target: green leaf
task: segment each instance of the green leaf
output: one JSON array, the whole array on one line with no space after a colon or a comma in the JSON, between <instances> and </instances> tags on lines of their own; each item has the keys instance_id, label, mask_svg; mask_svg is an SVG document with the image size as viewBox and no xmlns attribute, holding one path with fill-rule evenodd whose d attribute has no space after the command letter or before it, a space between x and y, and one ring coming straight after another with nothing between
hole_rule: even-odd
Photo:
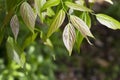
<instances>
[{"instance_id":1,"label":"green leaf","mask_svg":"<svg viewBox=\"0 0 120 80\"><path fill-rule=\"evenodd\" d=\"M15 40L17 40L17 38L19 31L19 23L17 15L14 15L11 20L10 22L10 26L14 35Z\"/></svg>"},{"instance_id":2,"label":"green leaf","mask_svg":"<svg viewBox=\"0 0 120 80\"><path fill-rule=\"evenodd\" d=\"M55 6L59 4L60 2L60 0L48 0L43 6L41 10L42 11L53 6Z\"/></svg>"},{"instance_id":3,"label":"green leaf","mask_svg":"<svg viewBox=\"0 0 120 80\"><path fill-rule=\"evenodd\" d=\"M116 30L116 29L120 29L120 22L109 16L104 14L96 14L96 17L99 22L109 28Z\"/></svg>"},{"instance_id":4,"label":"green leaf","mask_svg":"<svg viewBox=\"0 0 120 80\"><path fill-rule=\"evenodd\" d=\"M35 6L34 7L37 14L40 15L40 11L42 6L41 4L42 0L34 0L35 4Z\"/></svg>"},{"instance_id":5,"label":"green leaf","mask_svg":"<svg viewBox=\"0 0 120 80\"><path fill-rule=\"evenodd\" d=\"M47 38L49 38L57 29L58 31L58 29L62 24L65 18L65 12L62 10L60 10L55 18L50 26L49 31L48 29Z\"/></svg>"},{"instance_id":6,"label":"green leaf","mask_svg":"<svg viewBox=\"0 0 120 80\"><path fill-rule=\"evenodd\" d=\"M92 12L92 10L84 6L77 4L67 1L66 0L65 5L70 8L75 10L82 11Z\"/></svg>"},{"instance_id":7,"label":"green leaf","mask_svg":"<svg viewBox=\"0 0 120 80\"><path fill-rule=\"evenodd\" d=\"M35 22L36 20L36 16L33 10L30 5L26 2L23 2L21 6L20 7L20 12L23 19L23 20L27 26L30 30L30 31L34 33Z\"/></svg>"},{"instance_id":8,"label":"green leaf","mask_svg":"<svg viewBox=\"0 0 120 80\"><path fill-rule=\"evenodd\" d=\"M50 8L47 8L47 14L50 18L51 17L55 15L54 11Z\"/></svg>"},{"instance_id":9,"label":"green leaf","mask_svg":"<svg viewBox=\"0 0 120 80\"><path fill-rule=\"evenodd\" d=\"M47 40L43 43L46 45L52 48L53 48L53 45L50 39L45 39Z\"/></svg>"},{"instance_id":10,"label":"green leaf","mask_svg":"<svg viewBox=\"0 0 120 80\"><path fill-rule=\"evenodd\" d=\"M20 56L22 54L23 55L23 51L20 49L20 47L17 46L15 43L12 37L8 37L7 42L6 42L7 54L8 54L9 59L11 62L12 60L14 61L18 64L23 68L25 61L23 62L23 58L21 58L21 56ZM25 57L24 58L25 59ZM22 57L23 57L23 56Z\"/></svg>"},{"instance_id":11,"label":"green leaf","mask_svg":"<svg viewBox=\"0 0 120 80\"><path fill-rule=\"evenodd\" d=\"M78 53L80 53L80 47L82 42L84 38L81 33L77 30L76 33L77 33L76 38L76 45Z\"/></svg>"},{"instance_id":12,"label":"green leaf","mask_svg":"<svg viewBox=\"0 0 120 80\"><path fill-rule=\"evenodd\" d=\"M42 13L41 9L44 4L45 4L46 0L34 0L35 2L35 6L34 6L36 13L40 18L40 19L43 24L44 17L45 19L44 13Z\"/></svg>"},{"instance_id":13,"label":"green leaf","mask_svg":"<svg viewBox=\"0 0 120 80\"><path fill-rule=\"evenodd\" d=\"M67 49L69 53L70 56L75 42L76 36L75 30L71 23L68 23L65 27L63 33L63 40L64 44Z\"/></svg>"},{"instance_id":14,"label":"green leaf","mask_svg":"<svg viewBox=\"0 0 120 80\"><path fill-rule=\"evenodd\" d=\"M22 50L23 50L35 40L38 34L39 33L30 34L32 33L28 34L28 35L25 39L23 43Z\"/></svg>"},{"instance_id":15,"label":"green leaf","mask_svg":"<svg viewBox=\"0 0 120 80\"><path fill-rule=\"evenodd\" d=\"M21 64L22 68L23 68L26 61L25 53L22 53L20 56Z\"/></svg>"},{"instance_id":16,"label":"green leaf","mask_svg":"<svg viewBox=\"0 0 120 80\"><path fill-rule=\"evenodd\" d=\"M81 19L86 23L89 28L91 27L91 20L90 16L88 12L83 12L81 16Z\"/></svg>"},{"instance_id":17,"label":"green leaf","mask_svg":"<svg viewBox=\"0 0 120 80\"><path fill-rule=\"evenodd\" d=\"M85 1L83 0L76 0L75 3L82 5L86 4L85 3Z\"/></svg>"},{"instance_id":18,"label":"green leaf","mask_svg":"<svg viewBox=\"0 0 120 80\"><path fill-rule=\"evenodd\" d=\"M76 16L72 15L70 15L70 20L75 28L81 32L82 36L86 38L89 43L90 44L91 44L88 39L87 36L94 38L94 37L89 29L87 25L83 20Z\"/></svg>"}]
</instances>

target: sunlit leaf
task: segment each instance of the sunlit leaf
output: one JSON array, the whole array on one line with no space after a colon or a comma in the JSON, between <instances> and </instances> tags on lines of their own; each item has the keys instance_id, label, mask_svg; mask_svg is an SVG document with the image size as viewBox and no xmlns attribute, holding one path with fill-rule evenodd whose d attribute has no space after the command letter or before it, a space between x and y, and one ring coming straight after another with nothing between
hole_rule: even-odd
<instances>
[{"instance_id":1,"label":"sunlit leaf","mask_svg":"<svg viewBox=\"0 0 120 80\"><path fill-rule=\"evenodd\" d=\"M77 4L67 1L66 0L65 5L70 8L75 10L82 11L92 12L92 10L84 6Z\"/></svg>"},{"instance_id":2,"label":"sunlit leaf","mask_svg":"<svg viewBox=\"0 0 120 80\"><path fill-rule=\"evenodd\" d=\"M38 15L40 15L41 4L41 0L34 0L35 5L34 6L35 10Z\"/></svg>"},{"instance_id":3,"label":"sunlit leaf","mask_svg":"<svg viewBox=\"0 0 120 80\"><path fill-rule=\"evenodd\" d=\"M13 59L16 63L20 64L20 58L18 54L14 48L13 51Z\"/></svg>"},{"instance_id":4,"label":"sunlit leaf","mask_svg":"<svg viewBox=\"0 0 120 80\"><path fill-rule=\"evenodd\" d=\"M70 56L75 42L76 36L75 30L71 23L68 23L65 27L63 33L63 41L65 46L69 52L69 54Z\"/></svg>"},{"instance_id":5,"label":"sunlit leaf","mask_svg":"<svg viewBox=\"0 0 120 80\"><path fill-rule=\"evenodd\" d=\"M11 20L10 23L11 28L14 35L16 41L19 31L19 23L17 15L14 15Z\"/></svg>"},{"instance_id":6,"label":"sunlit leaf","mask_svg":"<svg viewBox=\"0 0 120 80\"><path fill-rule=\"evenodd\" d=\"M55 15L54 11L50 8L47 8L47 15L50 17Z\"/></svg>"},{"instance_id":7,"label":"sunlit leaf","mask_svg":"<svg viewBox=\"0 0 120 80\"><path fill-rule=\"evenodd\" d=\"M72 15L70 16L70 20L75 28L81 32L82 36L86 38L89 43L91 44L88 39L87 36L94 38L94 37L89 29L87 25L83 20L76 16Z\"/></svg>"},{"instance_id":8,"label":"sunlit leaf","mask_svg":"<svg viewBox=\"0 0 120 80\"><path fill-rule=\"evenodd\" d=\"M76 0L75 3L82 5L84 5L85 1L83 0Z\"/></svg>"},{"instance_id":9,"label":"sunlit leaf","mask_svg":"<svg viewBox=\"0 0 120 80\"><path fill-rule=\"evenodd\" d=\"M104 14L96 14L96 17L99 22L109 28L116 30L116 29L120 29L120 22L109 16Z\"/></svg>"},{"instance_id":10,"label":"sunlit leaf","mask_svg":"<svg viewBox=\"0 0 120 80\"><path fill-rule=\"evenodd\" d=\"M113 1L111 0L103 0L111 4L113 4Z\"/></svg>"},{"instance_id":11,"label":"sunlit leaf","mask_svg":"<svg viewBox=\"0 0 120 80\"><path fill-rule=\"evenodd\" d=\"M20 56L21 64L22 68L23 68L26 61L25 54L26 53L22 53Z\"/></svg>"},{"instance_id":12,"label":"sunlit leaf","mask_svg":"<svg viewBox=\"0 0 120 80\"><path fill-rule=\"evenodd\" d=\"M35 20L36 22L36 16L33 10L29 4L27 2L23 2L21 6L20 7L20 12L23 19L23 20L29 29L33 32L34 32Z\"/></svg>"},{"instance_id":13,"label":"sunlit leaf","mask_svg":"<svg viewBox=\"0 0 120 80\"><path fill-rule=\"evenodd\" d=\"M44 10L50 7L58 5L60 2L60 0L48 0L43 6L41 10L43 11Z\"/></svg>"},{"instance_id":14,"label":"sunlit leaf","mask_svg":"<svg viewBox=\"0 0 120 80\"><path fill-rule=\"evenodd\" d=\"M43 24L43 21L45 17L44 13L41 11L42 6L46 3L46 0L34 0L35 4L34 8L35 8L36 13L40 18L40 19Z\"/></svg>"},{"instance_id":15,"label":"sunlit leaf","mask_svg":"<svg viewBox=\"0 0 120 80\"><path fill-rule=\"evenodd\" d=\"M111 4L113 4L113 1L111 0L89 0L90 3L95 3L96 2L101 4L102 3L105 1Z\"/></svg>"},{"instance_id":16,"label":"sunlit leaf","mask_svg":"<svg viewBox=\"0 0 120 80\"><path fill-rule=\"evenodd\" d=\"M96 0L87 0L91 3L95 3Z\"/></svg>"},{"instance_id":17,"label":"sunlit leaf","mask_svg":"<svg viewBox=\"0 0 120 80\"><path fill-rule=\"evenodd\" d=\"M65 12L62 10L60 10L55 18L50 26L49 31L48 29L47 37L50 37L57 29L58 31L58 29L62 24L65 18Z\"/></svg>"}]
</instances>

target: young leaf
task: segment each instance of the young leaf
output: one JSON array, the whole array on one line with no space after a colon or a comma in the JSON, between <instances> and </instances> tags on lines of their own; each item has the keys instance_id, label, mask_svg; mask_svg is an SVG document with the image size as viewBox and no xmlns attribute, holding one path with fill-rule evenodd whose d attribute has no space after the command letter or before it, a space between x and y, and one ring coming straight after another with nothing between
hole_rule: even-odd
<instances>
[{"instance_id":1,"label":"young leaf","mask_svg":"<svg viewBox=\"0 0 120 80\"><path fill-rule=\"evenodd\" d=\"M77 4L67 1L66 0L65 5L70 8L75 10L82 11L92 12L92 10L84 6Z\"/></svg>"},{"instance_id":2,"label":"young leaf","mask_svg":"<svg viewBox=\"0 0 120 80\"><path fill-rule=\"evenodd\" d=\"M82 36L86 38L89 43L91 44L88 39L87 36L89 36L93 38L94 38L94 37L89 29L87 25L83 20L76 16L72 15L70 15L70 20L75 28L81 32Z\"/></svg>"},{"instance_id":3,"label":"young leaf","mask_svg":"<svg viewBox=\"0 0 120 80\"><path fill-rule=\"evenodd\" d=\"M58 29L62 24L65 18L65 12L62 10L60 10L55 18L52 23L49 29L47 34L47 38L51 36L57 29L58 31Z\"/></svg>"},{"instance_id":4,"label":"young leaf","mask_svg":"<svg viewBox=\"0 0 120 80\"><path fill-rule=\"evenodd\" d=\"M69 54L70 56L75 42L76 36L75 30L71 23L68 23L65 27L63 33L63 41L65 46L69 52Z\"/></svg>"},{"instance_id":5,"label":"young leaf","mask_svg":"<svg viewBox=\"0 0 120 80\"><path fill-rule=\"evenodd\" d=\"M23 53L20 48L15 43L12 37L8 37L8 39L7 39L6 48L7 48L7 54L8 54L9 59L11 62L12 60L14 61L18 64L23 68L25 61L23 62L23 58L21 58L21 56L20 56ZM25 60L25 57L24 57ZM23 57L23 56L22 57Z\"/></svg>"},{"instance_id":6,"label":"young leaf","mask_svg":"<svg viewBox=\"0 0 120 80\"><path fill-rule=\"evenodd\" d=\"M89 12L83 12L81 15L81 19L86 23L89 28L91 27L91 19L88 13ZM79 53L80 51L80 47L82 42L84 38L78 30L75 32L77 33L76 40L76 46Z\"/></svg>"},{"instance_id":7,"label":"young leaf","mask_svg":"<svg viewBox=\"0 0 120 80\"><path fill-rule=\"evenodd\" d=\"M40 19L43 24L43 21L45 17L44 12L43 14L41 10L42 6L46 3L46 0L34 0L35 6L34 6L36 13L40 18Z\"/></svg>"},{"instance_id":8,"label":"young leaf","mask_svg":"<svg viewBox=\"0 0 120 80\"><path fill-rule=\"evenodd\" d=\"M40 15L41 4L41 0L34 0L35 5L34 6L36 13L36 14Z\"/></svg>"},{"instance_id":9,"label":"young leaf","mask_svg":"<svg viewBox=\"0 0 120 80\"><path fill-rule=\"evenodd\" d=\"M33 10L30 5L26 2L23 2L21 6L20 7L20 12L23 19L23 20L27 26L30 30L30 31L34 32L34 28L36 19L36 16Z\"/></svg>"},{"instance_id":10,"label":"young leaf","mask_svg":"<svg viewBox=\"0 0 120 80\"><path fill-rule=\"evenodd\" d=\"M42 11L50 7L58 5L60 2L60 0L48 0L43 6L41 10Z\"/></svg>"},{"instance_id":11,"label":"young leaf","mask_svg":"<svg viewBox=\"0 0 120 80\"><path fill-rule=\"evenodd\" d=\"M15 39L16 41L17 39L17 38L19 31L19 23L17 15L14 15L11 20L10 22L10 26L14 35Z\"/></svg>"},{"instance_id":12,"label":"young leaf","mask_svg":"<svg viewBox=\"0 0 120 80\"><path fill-rule=\"evenodd\" d=\"M96 17L99 22L109 28L116 30L116 29L120 29L120 22L109 16L104 14L96 14Z\"/></svg>"}]
</instances>

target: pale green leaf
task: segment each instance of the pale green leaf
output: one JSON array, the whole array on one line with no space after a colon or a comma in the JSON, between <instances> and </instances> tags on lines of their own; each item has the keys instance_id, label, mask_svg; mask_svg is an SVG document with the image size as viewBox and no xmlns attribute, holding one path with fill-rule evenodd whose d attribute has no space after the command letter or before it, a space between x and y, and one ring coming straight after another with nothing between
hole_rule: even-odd
<instances>
[{"instance_id":1,"label":"pale green leaf","mask_svg":"<svg viewBox=\"0 0 120 80\"><path fill-rule=\"evenodd\" d=\"M17 38L19 31L19 23L17 15L14 15L11 20L10 22L10 26L12 30L13 35L14 33L15 40L17 40Z\"/></svg>"},{"instance_id":2,"label":"pale green leaf","mask_svg":"<svg viewBox=\"0 0 120 80\"><path fill-rule=\"evenodd\" d=\"M67 1L66 0L65 5L70 8L75 10L82 11L92 12L92 10L84 6L77 4Z\"/></svg>"},{"instance_id":3,"label":"pale green leaf","mask_svg":"<svg viewBox=\"0 0 120 80\"><path fill-rule=\"evenodd\" d=\"M39 33L30 34L32 33L28 34L24 41L23 40L23 44L22 48L23 50L35 40L38 34Z\"/></svg>"},{"instance_id":4,"label":"pale green leaf","mask_svg":"<svg viewBox=\"0 0 120 80\"><path fill-rule=\"evenodd\" d=\"M50 37L57 29L58 31L58 29L62 24L65 18L65 12L62 10L60 10L55 18L50 26L49 31L48 29L47 37Z\"/></svg>"},{"instance_id":5,"label":"pale green leaf","mask_svg":"<svg viewBox=\"0 0 120 80\"><path fill-rule=\"evenodd\" d=\"M20 13L22 17L24 22L30 30L30 31L34 32L35 23L36 19L36 16L33 10L30 5L26 2L23 2L21 6L20 7Z\"/></svg>"},{"instance_id":6,"label":"pale green leaf","mask_svg":"<svg viewBox=\"0 0 120 80\"><path fill-rule=\"evenodd\" d=\"M89 28L91 27L91 19L88 12L83 12L81 15L81 19L86 23ZM76 33L77 31L76 42L76 46L79 53L80 51L80 47L82 42L84 38L81 33L77 30Z\"/></svg>"},{"instance_id":7,"label":"pale green leaf","mask_svg":"<svg viewBox=\"0 0 120 80\"><path fill-rule=\"evenodd\" d=\"M111 4L113 4L113 1L111 0L103 0Z\"/></svg>"},{"instance_id":8,"label":"pale green leaf","mask_svg":"<svg viewBox=\"0 0 120 80\"><path fill-rule=\"evenodd\" d=\"M41 3L42 0L34 0L35 5L34 6L36 13L36 14L40 16Z\"/></svg>"},{"instance_id":9,"label":"pale green leaf","mask_svg":"<svg viewBox=\"0 0 120 80\"><path fill-rule=\"evenodd\" d=\"M104 14L96 14L96 17L99 22L109 28L116 30L116 29L120 29L120 22L109 16Z\"/></svg>"},{"instance_id":10,"label":"pale green leaf","mask_svg":"<svg viewBox=\"0 0 120 80\"><path fill-rule=\"evenodd\" d=\"M22 62L23 58L22 59L20 55L24 52L20 49L21 48L17 46L14 41L12 37L8 37L6 45L7 53L8 56L10 61L12 61L12 60L16 62L18 64L23 68L25 61L23 64L23 60Z\"/></svg>"},{"instance_id":11,"label":"pale green leaf","mask_svg":"<svg viewBox=\"0 0 120 80\"><path fill-rule=\"evenodd\" d=\"M75 28L81 32L82 36L86 38L89 43L91 44L88 39L87 36L94 38L94 37L91 32L87 25L83 20L76 16L72 15L70 15L70 20Z\"/></svg>"},{"instance_id":12,"label":"pale green leaf","mask_svg":"<svg viewBox=\"0 0 120 80\"><path fill-rule=\"evenodd\" d=\"M50 17L55 15L54 11L50 8L47 8L47 15Z\"/></svg>"},{"instance_id":13,"label":"pale green leaf","mask_svg":"<svg viewBox=\"0 0 120 80\"><path fill-rule=\"evenodd\" d=\"M46 3L46 0L35 0L35 6L34 6L36 13L40 18L40 19L43 24L43 20L45 19L45 13L41 11L42 6Z\"/></svg>"},{"instance_id":14,"label":"pale green leaf","mask_svg":"<svg viewBox=\"0 0 120 80\"><path fill-rule=\"evenodd\" d=\"M67 49L69 53L69 55L71 55L73 47L75 42L76 36L75 30L71 23L68 23L65 27L63 33L63 40L64 44Z\"/></svg>"},{"instance_id":15,"label":"pale green leaf","mask_svg":"<svg viewBox=\"0 0 120 80\"><path fill-rule=\"evenodd\" d=\"M76 0L75 3L82 5L84 5L85 1L83 0Z\"/></svg>"},{"instance_id":16,"label":"pale green leaf","mask_svg":"<svg viewBox=\"0 0 120 80\"><path fill-rule=\"evenodd\" d=\"M26 61L25 54L26 53L22 53L20 56L21 64L22 69L23 68Z\"/></svg>"},{"instance_id":17,"label":"pale green leaf","mask_svg":"<svg viewBox=\"0 0 120 80\"><path fill-rule=\"evenodd\" d=\"M43 43L46 45L52 48L53 48L53 45L50 39L48 39Z\"/></svg>"},{"instance_id":18,"label":"pale green leaf","mask_svg":"<svg viewBox=\"0 0 120 80\"><path fill-rule=\"evenodd\" d=\"M60 0L48 0L43 6L41 10L42 11L50 7L58 5L60 2Z\"/></svg>"}]
</instances>

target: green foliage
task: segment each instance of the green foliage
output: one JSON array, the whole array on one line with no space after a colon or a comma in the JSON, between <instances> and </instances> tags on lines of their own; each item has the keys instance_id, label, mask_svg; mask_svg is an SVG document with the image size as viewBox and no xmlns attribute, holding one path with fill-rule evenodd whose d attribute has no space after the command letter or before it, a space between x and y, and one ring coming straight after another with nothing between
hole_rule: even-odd
<instances>
[{"instance_id":1,"label":"green foliage","mask_svg":"<svg viewBox=\"0 0 120 80\"><path fill-rule=\"evenodd\" d=\"M34 32L34 30L36 18L35 14L31 7L27 2L23 2L21 5L20 10L21 15L23 19L23 20L29 29L30 29L33 34Z\"/></svg>"},{"instance_id":2,"label":"green foliage","mask_svg":"<svg viewBox=\"0 0 120 80\"><path fill-rule=\"evenodd\" d=\"M55 18L52 23L49 29L47 34L47 38L49 38L57 29L58 31L58 29L62 24L65 18L65 12L62 10L60 10Z\"/></svg>"},{"instance_id":3,"label":"green foliage","mask_svg":"<svg viewBox=\"0 0 120 80\"><path fill-rule=\"evenodd\" d=\"M48 0L43 6L41 9L41 11L42 11L50 7L58 5L60 2L60 0Z\"/></svg>"},{"instance_id":4,"label":"green foliage","mask_svg":"<svg viewBox=\"0 0 120 80\"><path fill-rule=\"evenodd\" d=\"M31 77L32 80L54 80L53 72L54 70L53 64L51 60L51 56L53 57L56 55L55 52L57 53L61 51L61 53L65 53L61 50L57 51L57 46L56 48L55 44L59 44L58 46L62 44L64 44L70 55L72 54L72 51L74 47L75 42L77 47L78 53L82 42L84 38L86 38L88 42L88 43L93 44L89 41L88 36L95 39L91 31L90 30L91 26L91 22L96 22L91 19L93 15L101 24L102 24L109 28L114 29L112 30L120 29L119 24L120 26L120 22L105 14L95 14L95 12L87 6L86 7L87 4L91 5L95 2L91 3L87 3L83 0L81 5L79 2L74 2L71 0L33 0L34 2L35 3L31 4L25 0L13 0L12 2L9 0L0 0L0 1L4 3L5 5L0 4L6 8L0 8L0 20L3 19L0 23L0 45L1 47L1 43L6 44L6 52L9 58L11 65L9 65L10 69L14 70L12 74L9 75L9 69L5 69L0 76L0 79L6 79L5 76L6 74L10 80L11 80L15 79L13 77L19 76L18 80L19 79L22 80L28 78L26 75ZM62 37L57 35L56 35L58 30L58 32L64 35ZM112 4L112 0L104 0L106 1ZM18 68L19 69L21 69L22 67L23 72L19 72ZM63 38L63 42L61 43L58 41L62 40ZM41 71L45 69L49 69L45 71ZM39 69L40 66L43 69ZM15 40L12 38L13 36ZM43 54L41 53L45 53L45 55ZM36 44L34 45L31 44ZM61 32L62 29L62 33Z\"/></svg>"},{"instance_id":5,"label":"green foliage","mask_svg":"<svg viewBox=\"0 0 120 80\"><path fill-rule=\"evenodd\" d=\"M80 11L86 11L91 12L93 10L86 8L88 7L83 6L79 4L77 4L70 2L66 1L68 2L65 2L66 6L67 6L72 9Z\"/></svg>"},{"instance_id":6,"label":"green foliage","mask_svg":"<svg viewBox=\"0 0 120 80\"><path fill-rule=\"evenodd\" d=\"M115 29L120 29L120 22L107 15L103 14L96 14L97 20L102 24L108 27L108 28Z\"/></svg>"},{"instance_id":7,"label":"green foliage","mask_svg":"<svg viewBox=\"0 0 120 80\"><path fill-rule=\"evenodd\" d=\"M19 49L21 48L17 46L14 41L13 38L9 37L8 37L6 45L8 57L9 57L9 61L13 60L14 61L18 64L23 68L25 63L25 55L21 49Z\"/></svg>"}]
</instances>

